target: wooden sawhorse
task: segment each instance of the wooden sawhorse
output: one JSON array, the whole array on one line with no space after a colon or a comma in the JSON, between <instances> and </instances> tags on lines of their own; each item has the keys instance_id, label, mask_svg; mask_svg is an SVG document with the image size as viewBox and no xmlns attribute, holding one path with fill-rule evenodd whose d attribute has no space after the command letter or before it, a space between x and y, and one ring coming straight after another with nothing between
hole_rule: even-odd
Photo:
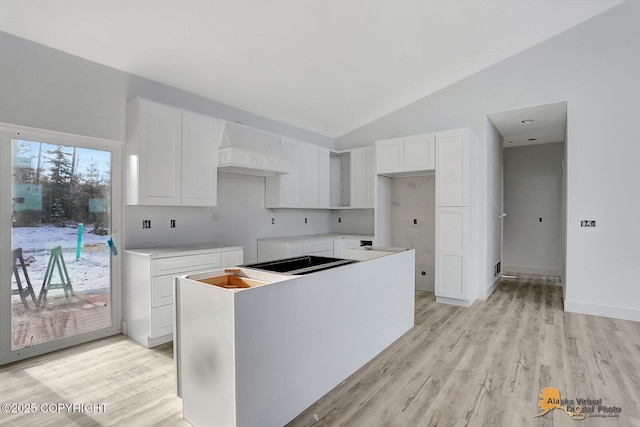
<instances>
[{"instance_id":1,"label":"wooden sawhorse","mask_svg":"<svg viewBox=\"0 0 640 427\"><path fill-rule=\"evenodd\" d=\"M74 293L64 260L61 246L51 249L49 260L45 274L42 287L38 298L37 305L38 307L46 305L47 295L47 291L54 289L63 289L64 291L67 302L71 302L71 297ZM52 276L55 268L57 268L60 278L60 283L51 283Z\"/></svg>"},{"instance_id":2,"label":"wooden sawhorse","mask_svg":"<svg viewBox=\"0 0 640 427\"><path fill-rule=\"evenodd\" d=\"M12 251L12 264L13 272L18 289L11 289L11 295L19 295L26 310L29 310L29 305L27 300L27 296L31 296L32 301L36 304L36 298L28 274L22 252L22 248L17 248ZM22 279L20 278L18 266L18 260L23 274L26 286L23 286Z\"/></svg>"}]
</instances>

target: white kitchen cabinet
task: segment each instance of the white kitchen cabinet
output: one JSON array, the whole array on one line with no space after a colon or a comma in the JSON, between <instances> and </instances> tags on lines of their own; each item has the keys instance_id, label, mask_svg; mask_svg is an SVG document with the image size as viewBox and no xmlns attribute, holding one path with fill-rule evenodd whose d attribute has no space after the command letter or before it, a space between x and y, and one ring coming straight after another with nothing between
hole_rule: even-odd
<instances>
[{"instance_id":1,"label":"white kitchen cabinet","mask_svg":"<svg viewBox=\"0 0 640 427\"><path fill-rule=\"evenodd\" d=\"M285 154L291 162L291 173L272 176L266 178L265 203L267 208L316 208L328 206L328 195L327 170L329 151L323 148L287 137L282 137L281 140ZM320 182L321 173L324 180Z\"/></svg>"},{"instance_id":2,"label":"white kitchen cabinet","mask_svg":"<svg viewBox=\"0 0 640 427\"><path fill-rule=\"evenodd\" d=\"M298 171L299 179L298 183L299 193L300 207L311 208L319 208L319 151L318 147L310 144L300 144L298 148L298 157L299 167Z\"/></svg>"},{"instance_id":3,"label":"white kitchen cabinet","mask_svg":"<svg viewBox=\"0 0 640 427\"><path fill-rule=\"evenodd\" d=\"M468 129L455 129L436 133L436 142L437 146L436 155L436 206L467 206L471 203L469 199L470 191L470 157L469 153L470 135Z\"/></svg>"},{"instance_id":4,"label":"white kitchen cabinet","mask_svg":"<svg viewBox=\"0 0 640 427\"><path fill-rule=\"evenodd\" d=\"M134 205L178 206L182 205L197 206L214 206L217 201L217 158L219 123L217 119L141 99L136 97L127 104L127 135L125 168L126 182L126 204Z\"/></svg>"},{"instance_id":5,"label":"white kitchen cabinet","mask_svg":"<svg viewBox=\"0 0 640 427\"><path fill-rule=\"evenodd\" d=\"M375 151L374 147L367 147L351 150L350 153L350 162L351 166L350 175L350 206L353 208L374 208L375 168Z\"/></svg>"},{"instance_id":6,"label":"white kitchen cabinet","mask_svg":"<svg viewBox=\"0 0 640 427\"><path fill-rule=\"evenodd\" d=\"M376 173L383 175L403 174L433 170L435 167L435 139L433 133L422 134L376 141Z\"/></svg>"},{"instance_id":7,"label":"white kitchen cabinet","mask_svg":"<svg viewBox=\"0 0 640 427\"><path fill-rule=\"evenodd\" d=\"M330 153L330 207L334 209L359 208L374 208L375 168L375 149L374 146Z\"/></svg>"},{"instance_id":8,"label":"white kitchen cabinet","mask_svg":"<svg viewBox=\"0 0 640 427\"><path fill-rule=\"evenodd\" d=\"M182 115L182 186L181 199L182 205L195 206L214 206L217 202L217 182L218 148L219 121L214 118L190 112L184 111Z\"/></svg>"},{"instance_id":9,"label":"white kitchen cabinet","mask_svg":"<svg viewBox=\"0 0 640 427\"><path fill-rule=\"evenodd\" d=\"M330 150L322 147L318 147L318 163L319 167L318 174L318 208L329 208L330 204Z\"/></svg>"},{"instance_id":10,"label":"white kitchen cabinet","mask_svg":"<svg viewBox=\"0 0 640 427\"><path fill-rule=\"evenodd\" d=\"M180 275L239 265L243 263L243 252L241 247L228 247L224 245L211 243L159 248L124 250L123 298L123 316L125 333L145 347L151 347L173 340L174 298L173 294L174 278Z\"/></svg>"},{"instance_id":11,"label":"white kitchen cabinet","mask_svg":"<svg viewBox=\"0 0 640 427\"><path fill-rule=\"evenodd\" d=\"M376 170L378 174L395 173L404 171L404 138L393 138L375 142L376 150Z\"/></svg>"},{"instance_id":12,"label":"white kitchen cabinet","mask_svg":"<svg viewBox=\"0 0 640 427\"><path fill-rule=\"evenodd\" d=\"M471 304L476 298L476 291L477 274L472 273L476 267L475 260L478 256L478 248L473 245L477 244L470 230L471 221L477 218L478 207L473 204L471 177L473 173L470 152L473 135L468 128L436 132L436 259L435 292L437 301L466 306Z\"/></svg>"},{"instance_id":13,"label":"white kitchen cabinet","mask_svg":"<svg viewBox=\"0 0 640 427\"><path fill-rule=\"evenodd\" d=\"M435 264L435 293L438 298L444 298L458 300L460 305L468 305L476 298L469 293L468 279L469 271L469 207L436 207L436 233Z\"/></svg>"},{"instance_id":14,"label":"white kitchen cabinet","mask_svg":"<svg viewBox=\"0 0 640 427\"><path fill-rule=\"evenodd\" d=\"M304 255L308 255L325 256L330 257L334 256L334 242L333 238L316 238L310 237L307 239L284 240L258 239L257 243L258 255L258 262L294 257Z\"/></svg>"},{"instance_id":15,"label":"white kitchen cabinet","mask_svg":"<svg viewBox=\"0 0 640 427\"><path fill-rule=\"evenodd\" d=\"M367 235L325 234L311 235L276 237L258 239L257 243L258 251L258 262L304 255L312 255L334 257L342 258L346 256L348 249L359 247L363 244L372 245L374 240L373 236Z\"/></svg>"}]
</instances>

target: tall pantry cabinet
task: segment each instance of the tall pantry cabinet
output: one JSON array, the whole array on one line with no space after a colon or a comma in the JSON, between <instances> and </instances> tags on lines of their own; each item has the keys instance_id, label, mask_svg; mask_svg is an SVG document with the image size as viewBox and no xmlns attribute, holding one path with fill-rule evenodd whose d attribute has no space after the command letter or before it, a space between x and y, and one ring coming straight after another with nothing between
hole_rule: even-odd
<instances>
[{"instance_id":1,"label":"tall pantry cabinet","mask_svg":"<svg viewBox=\"0 0 640 427\"><path fill-rule=\"evenodd\" d=\"M436 132L436 235L435 266L435 293L438 301L459 305L468 306L476 299L476 290L473 284L477 278L470 275L475 271L474 257L478 255L473 245L476 241L470 227L471 219L475 217L477 208L472 201L474 195L471 178L472 174L471 139L475 137L467 128Z\"/></svg>"}]
</instances>

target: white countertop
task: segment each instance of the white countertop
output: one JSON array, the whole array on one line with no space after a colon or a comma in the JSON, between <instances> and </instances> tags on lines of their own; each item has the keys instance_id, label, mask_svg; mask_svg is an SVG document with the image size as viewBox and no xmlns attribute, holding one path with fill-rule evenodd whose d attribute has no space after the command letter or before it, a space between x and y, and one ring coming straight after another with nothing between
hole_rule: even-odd
<instances>
[{"instance_id":1,"label":"white countertop","mask_svg":"<svg viewBox=\"0 0 640 427\"><path fill-rule=\"evenodd\" d=\"M260 238L256 240L260 241L283 242L299 241L302 240L325 239L353 239L372 240L375 238L370 235L353 234L333 233L329 233L327 234L316 234L308 235L288 236L284 236L268 238Z\"/></svg>"},{"instance_id":2,"label":"white countertop","mask_svg":"<svg viewBox=\"0 0 640 427\"><path fill-rule=\"evenodd\" d=\"M160 258L174 256L192 255L195 254L222 251L243 250L243 246L236 246L222 243L210 242L202 243L190 244L161 247L145 248L127 249L124 251L154 258Z\"/></svg>"}]
</instances>

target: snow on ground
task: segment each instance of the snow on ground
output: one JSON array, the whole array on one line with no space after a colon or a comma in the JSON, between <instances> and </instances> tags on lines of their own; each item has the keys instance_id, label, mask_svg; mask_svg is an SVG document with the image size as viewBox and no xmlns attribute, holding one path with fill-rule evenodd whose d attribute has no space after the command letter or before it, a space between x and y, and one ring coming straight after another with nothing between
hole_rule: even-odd
<instances>
[{"instance_id":1,"label":"snow on ground","mask_svg":"<svg viewBox=\"0 0 640 427\"><path fill-rule=\"evenodd\" d=\"M42 286L45 273L50 256L48 251L57 246L61 246L66 267L74 290L88 293L109 291L110 286L110 255L106 243L108 236L100 236L89 232L93 229L93 225L85 225L82 236L82 247L80 258L76 261L76 249L79 229L71 227L58 227L50 225L44 225L40 227L12 227L12 249L23 248L23 258L28 262L27 271L37 297ZM60 278L57 270L53 272L52 283L60 283ZM13 276L12 289L18 289ZM15 300L19 301L19 296L14 296ZM20 272L20 277L23 282L22 272Z\"/></svg>"}]
</instances>

